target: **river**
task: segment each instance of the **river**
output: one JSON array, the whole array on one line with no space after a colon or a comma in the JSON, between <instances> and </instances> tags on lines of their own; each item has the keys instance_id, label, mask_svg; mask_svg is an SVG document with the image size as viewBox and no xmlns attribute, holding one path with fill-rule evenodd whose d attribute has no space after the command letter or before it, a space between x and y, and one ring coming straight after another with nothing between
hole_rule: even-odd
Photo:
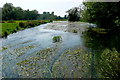
<instances>
[{"instance_id":1,"label":"river","mask_svg":"<svg viewBox=\"0 0 120 80\"><path fill-rule=\"evenodd\" d=\"M79 57L78 56L82 54L72 54L68 52L70 51L74 51L80 49L82 53L82 49L86 49L82 35L82 32L86 30L86 28L90 25L87 23L81 22L77 22L57 21L53 21L55 22L40 25L33 28L26 29L12 34L7 37L7 39L1 39L2 45L1 53L2 63L2 76L6 78L56 78L54 77L61 78L77 78L84 77L84 75L82 71L82 62L80 61L84 61ZM55 36L60 36L62 37L62 41L54 43L52 39ZM74 31L75 30L78 32L74 33Z\"/></svg>"}]
</instances>

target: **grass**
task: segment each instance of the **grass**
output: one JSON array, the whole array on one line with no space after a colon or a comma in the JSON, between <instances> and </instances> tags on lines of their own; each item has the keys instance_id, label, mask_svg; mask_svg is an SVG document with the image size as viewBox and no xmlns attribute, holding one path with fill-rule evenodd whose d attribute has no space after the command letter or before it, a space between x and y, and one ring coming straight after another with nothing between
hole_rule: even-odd
<instances>
[{"instance_id":1,"label":"grass","mask_svg":"<svg viewBox=\"0 0 120 80\"><path fill-rule=\"evenodd\" d=\"M22 30L28 28L34 27L39 25L42 24L48 23L52 21L48 20L19 20L13 21L15 20L12 20L8 21L2 21L2 23L0 23L0 37L3 37L1 38L5 37L6 39L7 35L8 35L16 32L20 30Z\"/></svg>"},{"instance_id":2,"label":"grass","mask_svg":"<svg viewBox=\"0 0 120 80\"><path fill-rule=\"evenodd\" d=\"M94 65L95 71L93 72L97 72L101 74L101 77L106 78L108 78L112 80L113 78L117 78L120 77L120 68L119 70L120 62L119 64L120 60L120 45L119 40L120 42L120 37L119 33L120 34L119 30L114 30L99 28L89 28L85 33L84 31L85 44L88 48L92 49L92 54L89 54L95 58L93 58L94 60ZM93 55L94 53L94 57ZM92 60L92 57L91 58Z\"/></svg>"},{"instance_id":3,"label":"grass","mask_svg":"<svg viewBox=\"0 0 120 80\"><path fill-rule=\"evenodd\" d=\"M0 26L0 32L1 30L0 35L0 37L7 36L5 35L9 34L13 33L17 31L19 27L19 24L17 23L0 23L2 26Z\"/></svg>"},{"instance_id":4,"label":"grass","mask_svg":"<svg viewBox=\"0 0 120 80\"><path fill-rule=\"evenodd\" d=\"M54 21L68 21L68 19L54 19Z\"/></svg>"},{"instance_id":5,"label":"grass","mask_svg":"<svg viewBox=\"0 0 120 80\"><path fill-rule=\"evenodd\" d=\"M60 42L62 39L62 37L60 36L54 36L53 39L54 44L56 42Z\"/></svg>"},{"instance_id":6,"label":"grass","mask_svg":"<svg viewBox=\"0 0 120 80\"><path fill-rule=\"evenodd\" d=\"M113 48L112 50L106 49L102 52L101 59L99 60L97 68L98 70L103 76L105 79L106 77L110 79L116 78L119 78L120 76L120 67L119 69L120 63L119 64L120 60L120 54L117 52L119 51L117 51Z\"/></svg>"}]
</instances>

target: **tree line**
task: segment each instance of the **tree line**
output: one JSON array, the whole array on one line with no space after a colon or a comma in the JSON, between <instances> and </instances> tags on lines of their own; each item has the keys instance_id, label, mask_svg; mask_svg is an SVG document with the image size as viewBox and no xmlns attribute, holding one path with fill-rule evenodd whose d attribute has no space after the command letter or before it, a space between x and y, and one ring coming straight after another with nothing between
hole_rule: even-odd
<instances>
[{"instance_id":1,"label":"tree line","mask_svg":"<svg viewBox=\"0 0 120 80\"><path fill-rule=\"evenodd\" d=\"M32 10L26 9L28 10L24 10L20 7L16 7L12 5L14 4L10 3L6 3L6 5L5 3L1 9L0 7L0 12L2 15L2 20L37 20L35 19L44 20L59 19L67 19L67 18L66 14L65 17L61 17L61 16L54 15L54 12L49 13L51 12L43 12L43 14L39 14L37 10Z\"/></svg>"},{"instance_id":2,"label":"tree line","mask_svg":"<svg viewBox=\"0 0 120 80\"><path fill-rule=\"evenodd\" d=\"M86 2L82 3L84 4L84 10L82 12L82 18L88 22L97 24L99 27L106 28L119 28L120 24L120 2Z\"/></svg>"},{"instance_id":3,"label":"tree line","mask_svg":"<svg viewBox=\"0 0 120 80\"><path fill-rule=\"evenodd\" d=\"M66 11L68 14L68 20L71 21L79 21L80 19L80 8L79 7L75 7L71 9L70 9L67 11Z\"/></svg>"},{"instance_id":4,"label":"tree line","mask_svg":"<svg viewBox=\"0 0 120 80\"><path fill-rule=\"evenodd\" d=\"M49 13L51 12L43 12L43 14L39 14L38 17L39 20L49 20L53 19L51 20L56 19L67 19L68 18L66 14L64 17L63 17L55 15L54 12Z\"/></svg>"},{"instance_id":5,"label":"tree line","mask_svg":"<svg viewBox=\"0 0 120 80\"><path fill-rule=\"evenodd\" d=\"M84 32L84 36L86 39L86 46L92 50L91 55L95 54L94 55L94 64L95 64L94 68L94 72L96 72L100 73L101 76L100 77L111 79L116 79L120 77L120 68L119 70L120 62L120 42L119 44L120 38L120 6L120 2L84 2L83 4L83 8L81 12L82 19L87 22L97 24L97 27L92 27L88 28L88 30ZM94 76L96 77L98 74Z\"/></svg>"},{"instance_id":6,"label":"tree line","mask_svg":"<svg viewBox=\"0 0 120 80\"><path fill-rule=\"evenodd\" d=\"M71 21L80 21L80 19L84 21L97 24L99 27L106 28L119 28L120 24L120 2L85 2L79 7L75 7L67 11L68 15L68 20Z\"/></svg>"}]
</instances>

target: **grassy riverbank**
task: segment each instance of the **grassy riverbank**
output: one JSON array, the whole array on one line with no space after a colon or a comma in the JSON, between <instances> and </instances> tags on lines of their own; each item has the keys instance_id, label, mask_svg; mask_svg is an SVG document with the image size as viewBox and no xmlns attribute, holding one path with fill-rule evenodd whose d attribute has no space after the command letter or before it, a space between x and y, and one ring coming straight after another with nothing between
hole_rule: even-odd
<instances>
[{"instance_id":1,"label":"grassy riverbank","mask_svg":"<svg viewBox=\"0 0 120 80\"><path fill-rule=\"evenodd\" d=\"M27 20L21 20L19 21L2 21L0 24L0 37L3 37L1 38L5 37L6 39L7 35L8 35L16 32L20 30L24 30L24 29L33 27L38 26L38 25L48 23L52 21L48 20L31 20L33 21Z\"/></svg>"},{"instance_id":2,"label":"grassy riverbank","mask_svg":"<svg viewBox=\"0 0 120 80\"><path fill-rule=\"evenodd\" d=\"M90 57L91 63L90 63L91 65L92 77L96 77L107 78L111 79L120 77L120 68L119 70L120 62L119 64L120 60L120 45L119 40L120 42L120 34L119 36L120 31L118 30L111 29L97 28L89 28L85 33L84 31L85 44L89 49L90 47Z\"/></svg>"}]
</instances>

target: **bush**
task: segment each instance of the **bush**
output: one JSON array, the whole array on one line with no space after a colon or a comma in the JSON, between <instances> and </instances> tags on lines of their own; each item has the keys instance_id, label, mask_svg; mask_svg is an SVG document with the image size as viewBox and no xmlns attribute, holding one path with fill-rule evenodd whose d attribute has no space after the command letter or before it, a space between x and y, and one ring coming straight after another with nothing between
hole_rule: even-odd
<instances>
[{"instance_id":1,"label":"bush","mask_svg":"<svg viewBox=\"0 0 120 80\"><path fill-rule=\"evenodd\" d=\"M6 23L4 21L0 21L0 23Z\"/></svg>"},{"instance_id":2,"label":"bush","mask_svg":"<svg viewBox=\"0 0 120 80\"><path fill-rule=\"evenodd\" d=\"M11 23L12 22L14 21L12 20L8 21L3 21L5 22L1 21L0 22L1 24L2 22L2 26L0 26L2 30L2 32L0 34L0 38L5 38L3 37L7 38L7 34L8 36L10 34L18 31L21 30L28 28L34 27L44 23L49 22L50 21L45 20L47 21L39 21L41 20L37 21L39 20L25 21L16 21L16 23ZM9 21L10 23L8 23Z\"/></svg>"},{"instance_id":3,"label":"bush","mask_svg":"<svg viewBox=\"0 0 120 80\"><path fill-rule=\"evenodd\" d=\"M60 36L55 36L52 38L54 43L57 42L58 42L62 41L62 37Z\"/></svg>"},{"instance_id":4,"label":"bush","mask_svg":"<svg viewBox=\"0 0 120 80\"><path fill-rule=\"evenodd\" d=\"M103 76L107 78L116 78L120 77L120 67L119 69L120 65L120 55L114 48L112 51L108 49L105 49L102 54L101 57L101 58L98 64L99 65L98 69L99 67L98 71L99 69L100 73L102 73Z\"/></svg>"},{"instance_id":5,"label":"bush","mask_svg":"<svg viewBox=\"0 0 120 80\"><path fill-rule=\"evenodd\" d=\"M31 22L27 22L27 26L34 27L35 25L35 23Z\"/></svg>"},{"instance_id":6,"label":"bush","mask_svg":"<svg viewBox=\"0 0 120 80\"><path fill-rule=\"evenodd\" d=\"M21 22L19 24L20 27L24 28L25 27L25 23Z\"/></svg>"},{"instance_id":7,"label":"bush","mask_svg":"<svg viewBox=\"0 0 120 80\"><path fill-rule=\"evenodd\" d=\"M53 20L49 20L49 22L53 22Z\"/></svg>"},{"instance_id":8,"label":"bush","mask_svg":"<svg viewBox=\"0 0 120 80\"><path fill-rule=\"evenodd\" d=\"M77 30L73 30L73 33L77 33L78 31Z\"/></svg>"},{"instance_id":9,"label":"bush","mask_svg":"<svg viewBox=\"0 0 120 80\"><path fill-rule=\"evenodd\" d=\"M6 30L5 33L1 36L4 36L4 38L7 38L8 34L8 32Z\"/></svg>"},{"instance_id":10,"label":"bush","mask_svg":"<svg viewBox=\"0 0 120 80\"><path fill-rule=\"evenodd\" d=\"M14 20L11 20L7 21L7 23L15 23L15 21Z\"/></svg>"}]
</instances>

